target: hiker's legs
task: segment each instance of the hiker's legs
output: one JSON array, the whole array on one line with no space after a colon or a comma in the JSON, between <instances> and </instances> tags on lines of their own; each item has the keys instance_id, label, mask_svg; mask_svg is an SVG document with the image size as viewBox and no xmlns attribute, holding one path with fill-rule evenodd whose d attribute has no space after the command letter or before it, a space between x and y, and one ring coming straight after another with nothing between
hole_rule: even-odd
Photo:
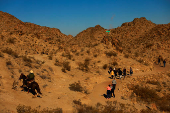
<instances>
[{"instance_id":1,"label":"hiker's legs","mask_svg":"<svg viewBox=\"0 0 170 113\"><path fill-rule=\"evenodd\" d=\"M110 90L107 90L107 98L110 98Z\"/></svg>"},{"instance_id":2,"label":"hiker's legs","mask_svg":"<svg viewBox=\"0 0 170 113\"><path fill-rule=\"evenodd\" d=\"M165 68L165 64L164 62L164 66Z\"/></svg>"}]
</instances>

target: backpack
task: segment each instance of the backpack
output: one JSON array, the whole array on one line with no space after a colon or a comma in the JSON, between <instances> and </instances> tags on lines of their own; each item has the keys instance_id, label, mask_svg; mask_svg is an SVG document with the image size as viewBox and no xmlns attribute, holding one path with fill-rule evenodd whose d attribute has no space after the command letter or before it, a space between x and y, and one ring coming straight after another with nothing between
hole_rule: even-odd
<instances>
[{"instance_id":1,"label":"backpack","mask_svg":"<svg viewBox=\"0 0 170 113\"><path fill-rule=\"evenodd\" d=\"M31 72L28 76L29 79L34 79L34 74L32 73Z\"/></svg>"}]
</instances>

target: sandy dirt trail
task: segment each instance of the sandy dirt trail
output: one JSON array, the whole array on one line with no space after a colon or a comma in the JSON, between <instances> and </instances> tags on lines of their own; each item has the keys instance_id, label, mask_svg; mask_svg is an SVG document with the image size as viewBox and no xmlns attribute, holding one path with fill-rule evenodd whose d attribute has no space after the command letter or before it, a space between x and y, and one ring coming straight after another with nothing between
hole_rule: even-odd
<instances>
[{"instance_id":1,"label":"sandy dirt trail","mask_svg":"<svg viewBox=\"0 0 170 113\"><path fill-rule=\"evenodd\" d=\"M117 97L113 98L113 96L111 99L107 99L102 95L105 94L106 94L106 87L110 84L112 83L112 79L107 78L110 80L101 83L94 86L93 92L89 95L89 97L91 101L91 105L96 105L98 102L102 104L106 104L106 101L115 101L120 102L125 104L129 103L127 104L133 104L137 109L138 107L138 110L146 108L146 106L142 105L135 104L133 103L129 100L125 100L121 99L121 93L120 95L119 91L122 90L122 84L126 83L130 83L128 82L133 78L137 76L142 76L144 75L157 73L161 72L170 71L170 65L166 65L166 67L161 67L155 64L154 65L154 70L152 71L140 73L135 73L131 76L127 78L120 80L121 79L116 79L117 85L116 84L115 96Z\"/></svg>"}]
</instances>

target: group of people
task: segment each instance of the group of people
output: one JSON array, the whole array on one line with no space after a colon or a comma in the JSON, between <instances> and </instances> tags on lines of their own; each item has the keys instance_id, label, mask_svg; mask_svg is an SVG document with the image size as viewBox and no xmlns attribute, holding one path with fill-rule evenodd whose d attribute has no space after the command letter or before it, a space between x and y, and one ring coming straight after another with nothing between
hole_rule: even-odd
<instances>
[{"instance_id":1,"label":"group of people","mask_svg":"<svg viewBox=\"0 0 170 113\"><path fill-rule=\"evenodd\" d=\"M109 84L107 88L107 95L106 99L110 99L111 97L115 98L114 90L115 90L117 82L116 84L116 79L118 75L120 79L121 79L123 75L125 79L126 73L126 68L123 69L123 72L120 68L116 69L117 68L112 69L110 66L108 73L111 75L111 79L114 79L112 81L112 85ZM134 74L133 73L133 71L131 67L130 68L130 75Z\"/></svg>"},{"instance_id":2,"label":"group of people","mask_svg":"<svg viewBox=\"0 0 170 113\"><path fill-rule=\"evenodd\" d=\"M121 79L123 75L125 79L126 73L126 68L123 69L123 72L120 68L116 69L117 68L112 69L110 66L108 73L111 75L111 79L112 79L114 78L112 77L117 78L118 75L120 79ZM133 73L133 71L131 67L130 68L130 75L134 74Z\"/></svg>"},{"instance_id":3,"label":"group of people","mask_svg":"<svg viewBox=\"0 0 170 113\"><path fill-rule=\"evenodd\" d=\"M160 55L158 58L158 65L161 65L161 59L163 62L165 68L166 61L165 58L163 61L163 59Z\"/></svg>"}]
</instances>

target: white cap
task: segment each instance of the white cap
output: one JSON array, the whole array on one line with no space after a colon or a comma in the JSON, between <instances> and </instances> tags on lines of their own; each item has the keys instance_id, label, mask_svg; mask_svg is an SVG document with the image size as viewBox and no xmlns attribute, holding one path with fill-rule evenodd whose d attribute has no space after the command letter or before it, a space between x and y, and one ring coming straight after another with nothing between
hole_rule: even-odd
<instances>
[{"instance_id":1,"label":"white cap","mask_svg":"<svg viewBox=\"0 0 170 113\"><path fill-rule=\"evenodd\" d=\"M33 73L33 70L31 70L30 73Z\"/></svg>"}]
</instances>

